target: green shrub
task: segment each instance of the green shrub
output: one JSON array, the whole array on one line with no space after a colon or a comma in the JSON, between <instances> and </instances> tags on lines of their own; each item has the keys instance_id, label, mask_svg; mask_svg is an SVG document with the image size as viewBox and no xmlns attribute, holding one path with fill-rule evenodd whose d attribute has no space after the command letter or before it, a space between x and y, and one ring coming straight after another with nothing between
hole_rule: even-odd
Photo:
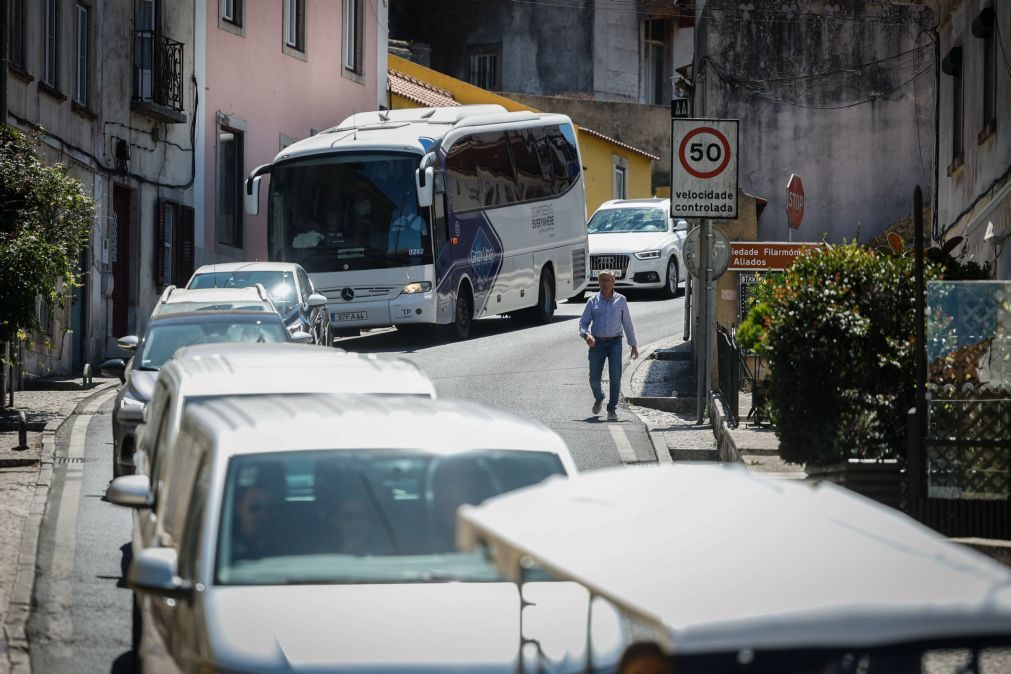
<instances>
[{"instance_id":1,"label":"green shrub","mask_svg":"<svg viewBox=\"0 0 1011 674\"><path fill-rule=\"evenodd\" d=\"M821 248L798 259L772 293L770 318L764 345L771 371L766 390L780 440L781 456L789 462L822 465L850 458L896 458L904 453L906 412L914 403L914 263L912 258L883 254L853 243ZM928 264L927 279L938 276L939 268Z\"/></svg>"}]
</instances>

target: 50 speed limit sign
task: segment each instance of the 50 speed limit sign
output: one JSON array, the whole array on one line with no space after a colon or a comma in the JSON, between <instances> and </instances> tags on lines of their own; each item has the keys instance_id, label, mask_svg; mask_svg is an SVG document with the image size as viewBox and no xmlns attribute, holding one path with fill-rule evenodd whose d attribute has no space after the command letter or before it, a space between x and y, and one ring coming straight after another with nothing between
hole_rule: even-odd
<instances>
[{"instance_id":1,"label":"50 speed limit sign","mask_svg":"<svg viewBox=\"0 0 1011 674\"><path fill-rule=\"evenodd\" d=\"M671 216L676 218L693 217L720 219L732 219L737 217L738 155L738 120L672 118L671 153Z\"/></svg>"}]
</instances>

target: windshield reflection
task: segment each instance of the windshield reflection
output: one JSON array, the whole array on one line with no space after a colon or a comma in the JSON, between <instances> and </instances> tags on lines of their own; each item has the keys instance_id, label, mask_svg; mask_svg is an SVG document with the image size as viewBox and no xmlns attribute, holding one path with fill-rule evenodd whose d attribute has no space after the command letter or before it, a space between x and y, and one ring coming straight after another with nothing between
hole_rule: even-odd
<instances>
[{"instance_id":1,"label":"windshield reflection","mask_svg":"<svg viewBox=\"0 0 1011 674\"><path fill-rule=\"evenodd\" d=\"M390 153L332 155L280 164L272 171L269 221L269 244L271 260L299 262L309 273L408 266L432 263L432 249L427 209L418 209L414 173L419 161L418 156Z\"/></svg>"}]
</instances>

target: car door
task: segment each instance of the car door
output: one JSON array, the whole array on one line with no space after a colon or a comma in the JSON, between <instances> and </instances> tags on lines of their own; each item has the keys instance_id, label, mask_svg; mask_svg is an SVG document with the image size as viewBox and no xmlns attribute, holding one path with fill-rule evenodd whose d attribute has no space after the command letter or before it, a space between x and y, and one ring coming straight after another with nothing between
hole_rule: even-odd
<instances>
[{"instance_id":1,"label":"car door","mask_svg":"<svg viewBox=\"0 0 1011 674\"><path fill-rule=\"evenodd\" d=\"M324 319L329 317L327 316L328 309L326 305L319 307L312 308L308 306L308 299L311 294L315 293L315 289L305 271L301 268L297 270L298 284L302 301L303 310L306 311L306 318L309 323L316 344L325 344L326 328L327 324Z\"/></svg>"},{"instance_id":2,"label":"car door","mask_svg":"<svg viewBox=\"0 0 1011 674\"><path fill-rule=\"evenodd\" d=\"M204 541L208 538L205 531L207 498L211 464L204 453L200 459L196 472L181 533L181 539L178 551L178 573L180 578L197 586L202 581L198 573L204 558ZM203 590L194 590L188 597L177 599L173 616L172 637L169 642L181 670L185 672L200 671L202 665L209 661L210 653L205 653L207 643L205 615L201 605Z\"/></svg>"}]
</instances>

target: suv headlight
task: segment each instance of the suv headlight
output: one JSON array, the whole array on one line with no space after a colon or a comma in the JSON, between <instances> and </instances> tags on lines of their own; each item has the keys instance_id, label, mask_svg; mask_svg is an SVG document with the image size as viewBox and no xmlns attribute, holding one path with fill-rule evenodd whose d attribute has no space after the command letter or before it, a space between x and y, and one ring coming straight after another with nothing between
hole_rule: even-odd
<instances>
[{"instance_id":1,"label":"suv headlight","mask_svg":"<svg viewBox=\"0 0 1011 674\"><path fill-rule=\"evenodd\" d=\"M413 282L405 285L402 290L402 294L416 294L430 291L432 288L432 283L427 281L422 282Z\"/></svg>"},{"instance_id":2,"label":"suv headlight","mask_svg":"<svg viewBox=\"0 0 1011 674\"><path fill-rule=\"evenodd\" d=\"M661 250L648 250L635 253L635 257L641 260L656 259L660 258Z\"/></svg>"},{"instance_id":3,"label":"suv headlight","mask_svg":"<svg viewBox=\"0 0 1011 674\"><path fill-rule=\"evenodd\" d=\"M127 394L122 399L120 405L120 414L123 419L134 421L142 421L145 404L144 402L136 399Z\"/></svg>"}]
</instances>

